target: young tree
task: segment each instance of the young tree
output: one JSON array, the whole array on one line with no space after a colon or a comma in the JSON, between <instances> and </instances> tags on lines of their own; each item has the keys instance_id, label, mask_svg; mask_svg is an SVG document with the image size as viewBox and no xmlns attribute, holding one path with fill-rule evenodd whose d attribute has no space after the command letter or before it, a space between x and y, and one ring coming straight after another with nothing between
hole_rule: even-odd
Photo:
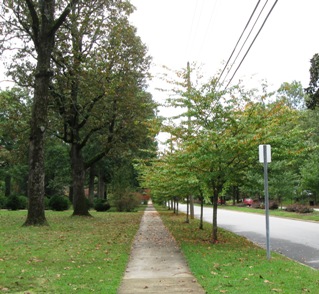
<instances>
[{"instance_id":1,"label":"young tree","mask_svg":"<svg viewBox=\"0 0 319 294\"><path fill-rule=\"evenodd\" d=\"M16 55L14 64L19 72L21 65L20 58L27 57L27 63L30 64L29 60L34 56L36 65L32 73L33 90L34 94L30 130L29 153L29 170L28 189L29 205L28 214L24 225L42 225L47 223L44 211L44 138L48 122L48 111L49 83L52 76L51 65L51 57L55 44L55 39L56 33L67 17L71 8L79 1L75 0L58 2L58 5L55 0L38 1L28 0L4 0L1 5L1 16L2 37L0 43L0 47L2 50L16 48L16 43L22 46ZM19 73L15 76L19 78ZM65 8L62 8L64 3Z\"/></svg>"}]
</instances>

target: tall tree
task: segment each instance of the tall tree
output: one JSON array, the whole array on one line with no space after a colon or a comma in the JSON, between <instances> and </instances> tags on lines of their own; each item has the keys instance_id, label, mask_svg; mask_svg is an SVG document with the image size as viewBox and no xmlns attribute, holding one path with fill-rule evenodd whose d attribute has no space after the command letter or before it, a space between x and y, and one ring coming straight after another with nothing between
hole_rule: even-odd
<instances>
[{"instance_id":1,"label":"tall tree","mask_svg":"<svg viewBox=\"0 0 319 294\"><path fill-rule=\"evenodd\" d=\"M0 92L0 157L1 179L3 176L5 183L5 195L10 197L11 191L11 184L15 179L15 186L19 186L19 191L14 191L26 194L25 184L26 180L27 150L26 143L28 139L30 114L31 109L30 106L30 99L28 94L24 91L18 88L11 88L13 89Z\"/></svg>"},{"instance_id":2,"label":"tall tree","mask_svg":"<svg viewBox=\"0 0 319 294\"><path fill-rule=\"evenodd\" d=\"M282 83L280 87L277 91L280 97L280 98L285 100L287 105L292 108L301 110L305 108L306 95L301 83L301 82L294 81L290 83L286 82Z\"/></svg>"},{"instance_id":3,"label":"tall tree","mask_svg":"<svg viewBox=\"0 0 319 294\"><path fill-rule=\"evenodd\" d=\"M71 146L70 157L71 159L74 215L90 215L84 193L85 170L110 153L116 154L127 152L138 146L138 142L147 136L147 128L145 122L153 111L154 106L150 95L144 91L145 81L149 65L149 58L146 54L146 48L136 34L136 29L129 24L128 17L133 8L128 2L103 0L95 0L93 6L91 2L84 2L73 8L67 21L58 35L59 45L53 55L56 77L52 82L51 87L53 119L56 123L57 129L56 135Z\"/></svg>"},{"instance_id":4,"label":"tall tree","mask_svg":"<svg viewBox=\"0 0 319 294\"><path fill-rule=\"evenodd\" d=\"M309 87L306 88L305 91L308 95L306 102L306 104L307 108L311 109L315 109L319 104L319 54L317 53L311 58L310 63L311 63L310 70L310 78Z\"/></svg>"},{"instance_id":5,"label":"tall tree","mask_svg":"<svg viewBox=\"0 0 319 294\"><path fill-rule=\"evenodd\" d=\"M28 188L29 206L27 218L24 225L42 225L47 223L45 216L44 203L44 138L48 122L48 111L49 83L52 76L51 65L51 57L55 44L55 39L56 33L67 17L71 8L78 2L77 0L63 1L57 4L55 0L38 1L26 0L4 0L1 5L1 15L2 37L0 45L2 50L13 48L16 41L22 45L22 49L18 50L16 58L28 56L30 58L34 57L36 61L32 77L33 78L34 94L30 130L29 153L29 169ZM65 8L60 9L65 2ZM15 64L20 67L19 61ZM58 17L55 15L60 12Z\"/></svg>"}]
</instances>

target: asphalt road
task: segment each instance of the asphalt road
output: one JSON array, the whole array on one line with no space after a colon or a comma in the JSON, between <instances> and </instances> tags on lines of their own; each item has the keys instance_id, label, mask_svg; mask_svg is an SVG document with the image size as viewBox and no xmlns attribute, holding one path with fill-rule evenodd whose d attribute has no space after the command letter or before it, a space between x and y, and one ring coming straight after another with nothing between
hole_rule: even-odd
<instances>
[{"instance_id":1,"label":"asphalt road","mask_svg":"<svg viewBox=\"0 0 319 294\"><path fill-rule=\"evenodd\" d=\"M275 251L304 264L314 268L319 269L319 223L295 220L276 217L270 217L269 223L270 241L270 247L271 251ZM235 233L244 236L262 247L266 248L266 231L265 216L257 214L231 211L228 210L218 209L218 226ZM212 216L213 212L212 208L204 207L204 220L207 222L212 223ZM199 219L200 213L200 207L195 206L195 217ZM187 208L185 204L179 204L179 210L185 212Z\"/></svg>"}]
</instances>

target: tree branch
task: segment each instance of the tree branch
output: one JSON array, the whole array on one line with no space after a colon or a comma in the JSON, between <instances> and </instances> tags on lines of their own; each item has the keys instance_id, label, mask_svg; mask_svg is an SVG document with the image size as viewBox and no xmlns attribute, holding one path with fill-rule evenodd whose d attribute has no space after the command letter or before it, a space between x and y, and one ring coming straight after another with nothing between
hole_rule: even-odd
<instances>
[{"instance_id":1,"label":"tree branch","mask_svg":"<svg viewBox=\"0 0 319 294\"><path fill-rule=\"evenodd\" d=\"M30 0L26 0L27 5L30 13L30 15L32 19L32 24L33 34L34 32L33 40L35 44L36 47L38 47L39 26L39 19L34 6L33 2ZM28 31L24 25L24 28ZM21 21L19 22L23 25L21 22Z\"/></svg>"},{"instance_id":2,"label":"tree branch","mask_svg":"<svg viewBox=\"0 0 319 294\"><path fill-rule=\"evenodd\" d=\"M67 17L71 11L72 6L73 6L79 2L79 0L71 0L69 4L66 6L64 10L60 16L54 23L49 33L49 35L54 35L56 32L64 22Z\"/></svg>"},{"instance_id":3,"label":"tree branch","mask_svg":"<svg viewBox=\"0 0 319 294\"><path fill-rule=\"evenodd\" d=\"M81 128L85 125L87 121L90 116L92 110L95 104L105 96L104 92L103 94L100 95L96 97L89 103L87 113L81 122L80 124L79 122L79 128Z\"/></svg>"}]
</instances>

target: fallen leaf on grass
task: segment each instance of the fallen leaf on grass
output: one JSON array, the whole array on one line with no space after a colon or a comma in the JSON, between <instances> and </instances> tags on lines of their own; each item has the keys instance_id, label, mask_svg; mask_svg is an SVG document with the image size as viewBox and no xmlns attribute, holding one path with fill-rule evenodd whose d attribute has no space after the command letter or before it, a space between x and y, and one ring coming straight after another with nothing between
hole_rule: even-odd
<instances>
[{"instance_id":1,"label":"fallen leaf on grass","mask_svg":"<svg viewBox=\"0 0 319 294\"><path fill-rule=\"evenodd\" d=\"M274 284L268 280L264 280L264 283Z\"/></svg>"},{"instance_id":2,"label":"fallen leaf on grass","mask_svg":"<svg viewBox=\"0 0 319 294\"><path fill-rule=\"evenodd\" d=\"M276 292L282 292L282 290L280 289L271 289L271 291Z\"/></svg>"},{"instance_id":3,"label":"fallen leaf on grass","mask_svg":"<svg viewBox=\"0 0 319 294\"><path fill-rule=\"evenodd\" d=\"M38 262L43 262L43 260L41 260L35 257L32 258L27 261L28 264L35 262L37 263Z\"/></svg>"}]
</instances>

